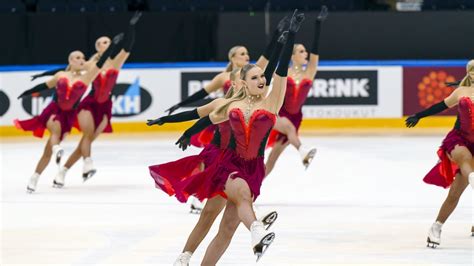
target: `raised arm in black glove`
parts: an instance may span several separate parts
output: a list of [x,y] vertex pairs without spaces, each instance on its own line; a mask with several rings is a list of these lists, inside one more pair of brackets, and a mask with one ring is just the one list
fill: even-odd
[[319,54],[319,41],[321,29],[321,25],[326,19],[328,15],[328,10],[326,6],[322,6],[321,10],[319,14],[316,19],[315,28],[315,30],[313,42],[311,50],[311,53],[315,54]]
[[134,44],[135,40],[135,27],[140,18],[141,18],[142,14],[140,11],[137,11],[130,20],[129,22],[129,26],[122,42],[121,45],[118,45],[113,49],[110,58],[114,59],[122,49],[126,52],[129,53],[131,50]]
[[282,54],[280,56],[279,64],[277,70],[274,72],[281,77],[286,77],[288,72],[288,65],[292,55],[296,32],[298,31],[305,17],[303,13],[297,13],[297,10],[295,10],[290,23],[289,30],[285,46],[284,46]]
[[262,55],[267,59],[269,60],[273,53],[276,47],[277,43],[278,40],[281,35],[288,27],[290,23],[290,19],[291,17],[292,16],[288,15],[281,20],[280,21],[277,26],[272,35],[271,39],[265,48],[265,49]]
[[272,53],[269,59],[269,63],[265,69],[264,73],[266,80],[266,86],[269,86],[273,77],[274,72],[278,63],[278,59],[280,55],[282,49],[287,40],[288,35],[288,31],[284,31],[286,32],[282,32],[282,33],[279,37]]

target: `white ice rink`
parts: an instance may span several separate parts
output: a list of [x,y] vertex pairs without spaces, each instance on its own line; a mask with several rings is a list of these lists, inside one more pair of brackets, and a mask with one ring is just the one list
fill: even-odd
[[[474,265],[474,237],[469,236],[473,219],[473,195],[471,187],[466,188],[457,208],[443,228],[441,244],[437,249],[426,248],[427,232],[447,194],[447,190],[424,184],[421,179],[437,161],[436,152],[443,135],[433,136],[333,136],[303,137],[304,142],[317,146],[318,152],[312,166],[305,172],[294,148],[288,148],[278,162],[273,173],[263,184],[261,196],[256,203],[260,213],[272,210],[278,211],[279,217],[273,228],[276,233],[275,241],[258,265],[321,265],[325,264],[396,265]],[[82,161],[68,173],[65,189],[52,189],[52,182],[57,169],[52,162],[41,177],[36,194],[26,194],[26,186],[42,151],[45,140],[12,141],[3,139],[1,145],[2,231],[1,265],[26,264],[104,265],[109,264],[150,265],[172,265],[199,216],[188,214],[188,206],[179,203],[155,188],[146,166],[176,159],[184,155],[198,153],[197,148],[182,152],[173,144],[178,135],[171,137],[105,137],[94,143],[93,158],[99,173],[86,183],[81,182]],[[251,250],[249,232],[241,225],[230,246],[218,265],[255,265],[255,259]],[[220,218],[192,258],[191,265],[198,265],[217,228]],[[68,156],[76,144],[77,138],[69,138],[63,145]]]

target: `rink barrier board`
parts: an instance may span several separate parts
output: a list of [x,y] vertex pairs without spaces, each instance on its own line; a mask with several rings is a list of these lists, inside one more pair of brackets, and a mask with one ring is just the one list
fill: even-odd
[[[368,119],[304,119],[302,124],[300,130],[306,132],[315,132],[322,129],[340,129],[346,132],[356,129],[368,129],[376,132],[380,129],[388,129],[386,128],[413,130],[405,127],[405,118],[372,118]],[[186,122],[174,124],[169,124],[162,126],[148,126],[144,122],[129,122],[113,123],[113,127],[114,133],[121,134],[131,133],[176,132],[176,133],[183,132],[193,124],[193,122]],[[446,128],[447,130],[453,127],[455,122],[456,116],[442,116],[438,117],[430,117],[422,119],[415,128]],[[32,136],[32,132],[25,132],[12,126],[2,126],[0,129],[0,137]],[[79,130],[73,129],[71,134],[75,135],[79,134]]]

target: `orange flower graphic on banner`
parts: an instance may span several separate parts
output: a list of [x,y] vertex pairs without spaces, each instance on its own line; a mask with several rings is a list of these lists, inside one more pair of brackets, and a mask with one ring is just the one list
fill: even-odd
[[439,102],[451,94],[451,93],[455,88],[450,87],[446,86],[445,82],[453,82],[456,80],[454,76],[450,75],[444,71],[431,71],[430,73],[422,78],[421,82],[418,83],[418,97],[420,106],[424,108],[430,107],[432,105]]

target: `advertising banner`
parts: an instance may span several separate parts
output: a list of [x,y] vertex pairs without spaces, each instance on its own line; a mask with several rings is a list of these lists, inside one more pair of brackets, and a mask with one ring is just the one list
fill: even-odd
[[[403,71],[403,115],[410,115],[425,109],[441,101],[445,98],[450,95],[455,88],[446,86],[445,82],[453,82],[462,79],[466,74],[465,67],[405,67]],[[439,115],[455,115],[458,111],[454,108],[443,112]]]
[[[354,67],[320,67],[303,109],[306,118],[363,118],[402,117],[402,67]],[[194,67],[192,68],[142,68],[126,69],[121,71],[111,97],[113,104],[112,114],[114,122],[142,122],[165,114],[165,110],[205,87],[223,69],[214,67],[206,68]],[[22,92],[40,83],[47,81],[49,77],[43,77],[32,82],[30,76],[41,71],[19,71],[15,72],[0,72],[0,125],[12,126],[13,119],[27,119],[41,113],[46,106],[51,102],[54,90],[45,91],[19,100],[17,98]],[[222,89],[210,94],[205,100],[197,101],[187,107],[193,107],[202,105],[214,98],[223,96]]]

